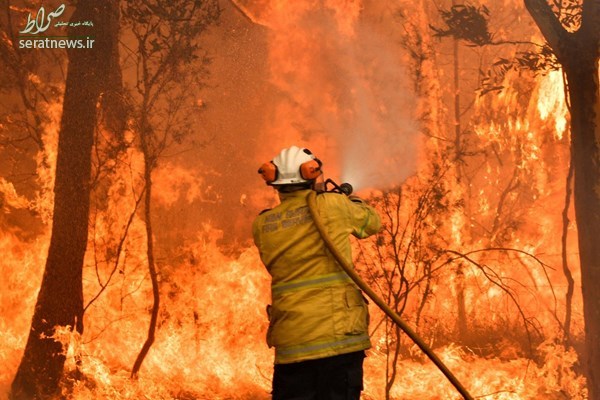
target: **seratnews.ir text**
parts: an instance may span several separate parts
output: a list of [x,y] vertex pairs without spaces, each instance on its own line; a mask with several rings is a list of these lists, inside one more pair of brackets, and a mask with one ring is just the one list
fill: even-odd
[[89,37],[74,39],[76,38],[60,37],[55,38],[49,37],[40,38],[42,37],[29,37],[25,38],[21,37],[19,40],[19,48],[24,49],[92,49],[95,39]]

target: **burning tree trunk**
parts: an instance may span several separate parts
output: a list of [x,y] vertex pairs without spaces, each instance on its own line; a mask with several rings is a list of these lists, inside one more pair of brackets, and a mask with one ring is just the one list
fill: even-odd
[[[461,116],[461,107],[459,47],[459,38],[453,37],[453,81],[454,103],[454,128],[455,138],[454,143],[456,158],[455,157],[456,179],[460,185],[462,178],[463,146]],[[457,331],[460,341],[464,342],[467,337],[467,317],[465,297],[465,286],[464,265],[460,261],[457,266],[455,275],[456,279],[457,307]],[[455,0],[451,3],[455,7]]]
[[570,104],[574,175],[574,197],[582,278],[582,285],[586,339],[586,366],[590,400],[600,400],[600,247],[597,242],[600,235],[600,111],[598,69],[600,33],[600,2],[596,0],[584,0],[582,5],[581,24],[578,30],[572,33],[566,30],[545,0],[525,0],[525,5],[559,60],[567,77]]
[[[204,68],[209,59],[200,55],[201,47],[198,40],[219,17],[220,9],[218,1],[196,2],[184,5],[167,3],[153,0],[137,0],[126,2],[123,9],[123,20],[130,29],[137,43],[135,67],[140,74],[140,79],[131,97],[136,109],[133,122],[139,135],[140,147],[144,157],[144,221],[146,228],[146,235],[148,267],[152,285],[153,301],[147,337],[132,367],[131,378],[137,377],[144,360],[154,342],[158,321],[160,302],[159,273],[155,260],[154,231],[152,225],[152,174],[158,165],[158,161],[165,150],[175,143],[181,143],[195,125],[193,118],[197,111],[193,102],[194,91],[189,89],[199,84],[207,73]],[[169,36],[163,33],[170,32]]]
[[145,184],[144,201],[145,206],[144,211],[144,221],[146,229],[146,235],[148,266],[152,285],[153,301],[150,320],[147,337],[136,359],[132,368],[131,377],[136,378],[143,362],[151,347],[154,342],[160,305],[160,297],[158,277],[154,254],[154,249],[151,206],[152,190],[152,173],[156,165],[155,156],[149,146],[148,140],[151,130],[149,126],[147,113],[146,115],[147,105],[145,101],[142,110],[141,123],[142,131],[140,135],[141,146],[144,157],[144,180]]
[[[119,14],[118,3],[114,0],[99,3],[88,0],[80,0],[72,17],[74,21],[90,20],[94,23],[95,42],[93,48],[68,50],[69,64],[60,130],[55,185],[55,199],[51,240],[44,275],[33,316],[31,328],[22,360],[12,384],[11,399],[45,398],[56,392],[63,372],[65,357],[62,344],[52,338],[58,326],[76,327],[80,333],[83,329],[82,266],[87,243],[90,186],[91,154],[97,119],[97,104],[114,64],[114,57],[118,57],[117,47]],[[73,30],[70,35],[82,34]]]

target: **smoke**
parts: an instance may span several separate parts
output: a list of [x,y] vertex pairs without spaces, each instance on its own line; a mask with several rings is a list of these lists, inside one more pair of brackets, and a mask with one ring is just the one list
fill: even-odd
[[[358,189],[367,187],[376,188],[383,188],[400,183],[414,171],[417,140],[416,135],[418,127],[413,117],[414,98],[410,94],[401,64],[391,55],[399,50],[386,42],[384,37],[376,35],[367,24],[360,31],[364,40],[360,53],[361,58],[357,59],[353,69],[357,74],[353,93],[355,97],[353,123],[339,139],[341,154],[341,180],[350,182]],[[369,63],[360,63],[366,58]]]
[[350,182],[355,188],[383,188],[400,183],[414,171],[418,127],[412,115],[416,102],[404,70],[403,49],[394,39],[394,31],[400,28],[398,21],[371,19],[368,12],[382,16],[375,3],[364,6],[360,2],[329,1],[309,3],[285,8],[273,7],[262,14],[270,27],[269,58],[271,81],[279,91],[279,97],[275,103],[265,129],[265,143],[269,143],[266,159],[292,143],[308,147],[324,161],[326,174],[330,177]]

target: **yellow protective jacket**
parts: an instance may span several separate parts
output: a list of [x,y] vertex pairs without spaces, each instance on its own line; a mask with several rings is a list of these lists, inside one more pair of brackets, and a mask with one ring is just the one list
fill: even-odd
[[[253,236],[263,262],[272,277],[272,303],[269,314],[270,322],[266,340],[270,347],[275,347],[275,364],[282,364],[327,357],[367,349],[371,346],[368,334],[368,309],[361,292],[337,263],[327,248],[312,220],[307,203],[307,197],[311,190],[302,190],[290,193],[280,193],[281,204],[259,215],[253,223]],[[318,212],[333,242],[351,264],[352,258],[349,234],[364,239],[380,230],[380,218],[373,208],[364,203],[351,201],[347,196],[334,193],[324,193],[317,196],[316,201]]]

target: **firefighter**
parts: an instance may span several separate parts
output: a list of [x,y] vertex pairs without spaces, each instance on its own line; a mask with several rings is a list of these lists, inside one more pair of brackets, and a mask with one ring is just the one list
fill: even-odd
[[[276,348],[273,381],[273,400],[293,399],[298,400],[359,400],[362,389],[364,353],[371,345],[368,333],[368,310],[366,301],[357,287],[336,262],[316,228],[307,205],[307,197],[315,187],[315,182],[321,174],[322,163],[307,149],[294,146],[283,150],[270,162],[264,164],[259,170],[267,184],[277,189],[281,203],[273,209],[263,211],[253,223],[253,236],[262,261],[272,278],[272,303],[267,309],[269,320],[267,339],[268,346]],[[361,239],[374,234],[380,230],[380,218],[374,209],[355,196],[326,192],[318,194],[316,201],[317,211],[337,249],[351,262],[352,258],[349,234]]]

